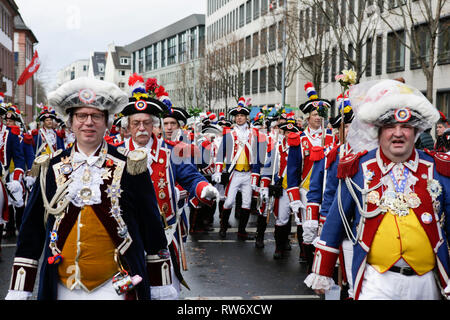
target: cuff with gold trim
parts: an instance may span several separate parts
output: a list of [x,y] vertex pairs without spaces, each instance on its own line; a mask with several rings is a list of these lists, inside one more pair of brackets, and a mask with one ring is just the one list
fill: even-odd
[[196,196],[200,201],[201,202],[209,206],[213,205],[213,201],[201,197],[201,196],[203,189],[204,188],[209,185],[210,185],[209,182],[205,181],[202,181],[197,184],[195,191]]
[[38,260],[31,259],[19,257],[15,257],[13,262],[11,279],[10,286],[9,290],[24,291],[32,292],[33,291],[37,274],[38,264]]

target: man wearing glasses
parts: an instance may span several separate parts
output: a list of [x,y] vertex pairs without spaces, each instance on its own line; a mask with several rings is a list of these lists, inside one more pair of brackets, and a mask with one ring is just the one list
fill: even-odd
[[22,226],[18,238],[16,255],[14,261],[10,288],[6,299],[26,299],[31,298],[41,254],[44,248],[43,262],[40,271],[38,299],[100,299],[105,300],[122,299],[151,299],[151,284],[162,281],[170,282],[170,261],[165,234],[160,219],[154,190],[146,166],[146,153],[137,151],[125,153],[106,143],[104,136],[111,118],[127,101],[127,97],[116,85],[95,79],[79,78],[64,84],[49,96],[49,102],[62,114],[69,115],[68,125],[74,132],[76,140],[72,148],[36,158],[32,170],[37,179],[25,211]]

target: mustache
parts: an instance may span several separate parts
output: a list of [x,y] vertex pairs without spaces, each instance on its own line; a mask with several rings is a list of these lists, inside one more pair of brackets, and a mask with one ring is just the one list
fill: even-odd
[[149,133],[146,131],[139,131],[138,133],[137,131],[136,137],[143,136],[149,136]]

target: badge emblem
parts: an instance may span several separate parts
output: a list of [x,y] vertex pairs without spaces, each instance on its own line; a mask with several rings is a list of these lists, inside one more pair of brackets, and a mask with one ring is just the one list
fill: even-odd
[[89,201],[92,197],[92,190],[88,187],[84,187],[78,192],[78,196],[85,202]]
[[368,203],[377,205],[379,204],[380,196],[378,192],[374,190],[375,191],[371,191],[367,196],[367,201]]
[[426,212],[425,212],[421,215],[421,219],[424,224],[428,224],[432,223],[433,219],[432,215],[430,213]]
[[86,88],[88,89],[84,89],[80,90],[79,95],[79,100],[85,104],[90,104],[95,101],[96,96],[95,92],[90,89]]
[[162,190],[160,190],[158,195],[159,199],[163,200],[164,199],[166,198],[166,195],[164,191]]

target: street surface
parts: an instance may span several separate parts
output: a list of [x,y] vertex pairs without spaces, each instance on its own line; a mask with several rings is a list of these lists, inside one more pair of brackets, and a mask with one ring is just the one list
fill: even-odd
[[[183,273],[190,290],[183,288],[179,299],[188,300],[319,300],[324,298],[318,296],[302,282],[306,277],[306,266],[298,262],[299,247],[295,237],[295,225],[292,226],[291,243],[292,249],[286,258],[279,260],[274,260],[273,255],[275,248],[275,242],[273,236],[273,218],[269,223],[265,236],[265,247],[261,249],[256,249],[254,241],[239,241],[236,235],[238,222],[232,213],[230,220],[231,227],[228,231],[226,239],[221,239],[218,234],[219,228],[218,214],[215,214],[214,229],[207,234],[189,236],[185,246],[187,258],[188,270]],[[2,260],[0,264],[0,296],[3,300],[8,290],[16,240],[17,239],[2,239]],[[256,232],[256,216],[251,215],[247,228],[249,232]],[[36,288],[33,294],[36,299]]]

